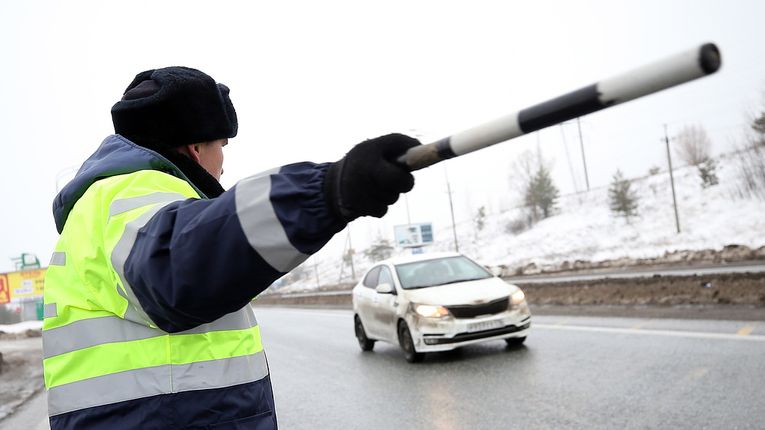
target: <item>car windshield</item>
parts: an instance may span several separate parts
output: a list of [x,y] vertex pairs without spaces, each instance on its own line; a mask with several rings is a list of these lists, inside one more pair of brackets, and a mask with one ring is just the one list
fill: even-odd
[[402,288],[407,289],[421,288],[467,281],[483,279],[494,276],[484,268],[471,260],[463,256],[450,257],[416,262],[396,265],[396,269]]

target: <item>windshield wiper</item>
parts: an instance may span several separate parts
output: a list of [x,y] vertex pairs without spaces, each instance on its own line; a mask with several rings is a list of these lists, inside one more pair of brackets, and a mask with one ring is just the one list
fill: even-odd
[[487,279],[483,277],[479,277],[477,278],[471,278],[459,279],[446,282],[438,284],[439,285],[445,285],[463,282],[475,281],[476,280]]
[[452,284],[456,283],[473,281],[478,280],[486,279],[489,277],[478,277],[476,278],[470,278],[460,279],[449,281],[442,283],[426,285],[417,285],[405,287],[405,289],[416,289],[433,287]]

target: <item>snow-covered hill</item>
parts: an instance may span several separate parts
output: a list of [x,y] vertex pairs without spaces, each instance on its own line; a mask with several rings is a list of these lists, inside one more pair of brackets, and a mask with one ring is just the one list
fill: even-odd
[[[487,213],[484,227],[480,232],[472,221],[457,223],[457,232],[460,251],[482,264],[513,269],[534,263],[537,267],[558,267],[565,262],[580,260],[593,262],[623,258],[653,258],[678,250],[722,249],[726,245],[736,244],[756,248],[765,246],[765,201],[749,197],[742,197],[739,192],[735,156],[729,155],[718,158],[719,185],[703,189],[696,167],[685,166],[675,170],[674,176],[681,233],[677,233],[670,178],[667,171],[632,180],[632,187],[638,195],[638,215],[628,221],[609,210],[607,187],[559,197],[554,215],[517,234],[512,232],[508,225],[524,216],[524,209],[519,207],[500,213]],[[274,287],[293,291],[309,290],[322,286],[352,281],[349,266],[343,266],[337,253],[319,253],[302,267],[305,276],[300,280],[283,279]],[[425,248],[425,252],[453,250],[454,244],[451,226],[444,226],[435,230],[436,243]],[[360,277],[373,263],[357,252],[354,259],[355,277]],[[393,254],[412,252],[408,250],[395,250]],[[392,231],[388,240],[393,242]]]

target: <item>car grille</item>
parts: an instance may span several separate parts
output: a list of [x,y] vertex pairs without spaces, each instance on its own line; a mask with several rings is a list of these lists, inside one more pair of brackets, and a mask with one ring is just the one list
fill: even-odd
[[509,298],[505,297],[488,303],[476,305],[469,305],[447,306],[447,308],[455,318],[473,318],[482,315],[488,315],[500,313],[508,310],[509,302]]

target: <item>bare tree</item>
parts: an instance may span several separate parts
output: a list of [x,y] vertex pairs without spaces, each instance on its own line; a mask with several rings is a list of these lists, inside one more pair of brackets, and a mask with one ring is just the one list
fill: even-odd
[[693,166],[697,166],[705,162],[710,158],[711,148],[711,141],[703,127],[699,125],[690,125],[685,127],[673,138],[676,142],[675,151],[679,158],[689,165]]
[[511,186],[516,189],[522,194],[524,194],[536,171],[540,156],[532,151],[528,150],[522,153],[512,164],[510,180]]
[[763,93],[763,105],[759,115],[752,115],[750,124],[750,128],[743,144],[739,145],[736,152],[738,187],[739,194],[743,197],[756,197],[765,200],[765,93]]
[[711,141],[703,127],[699,125],[691,125],[683,128],[675,138],[676,142],[675,150],[680,159],[690,166],[695,166],[701,179],[701,184],[702,188],[707,188],[718,184],[719,180],[716,174],[717,164],[711,157]]

